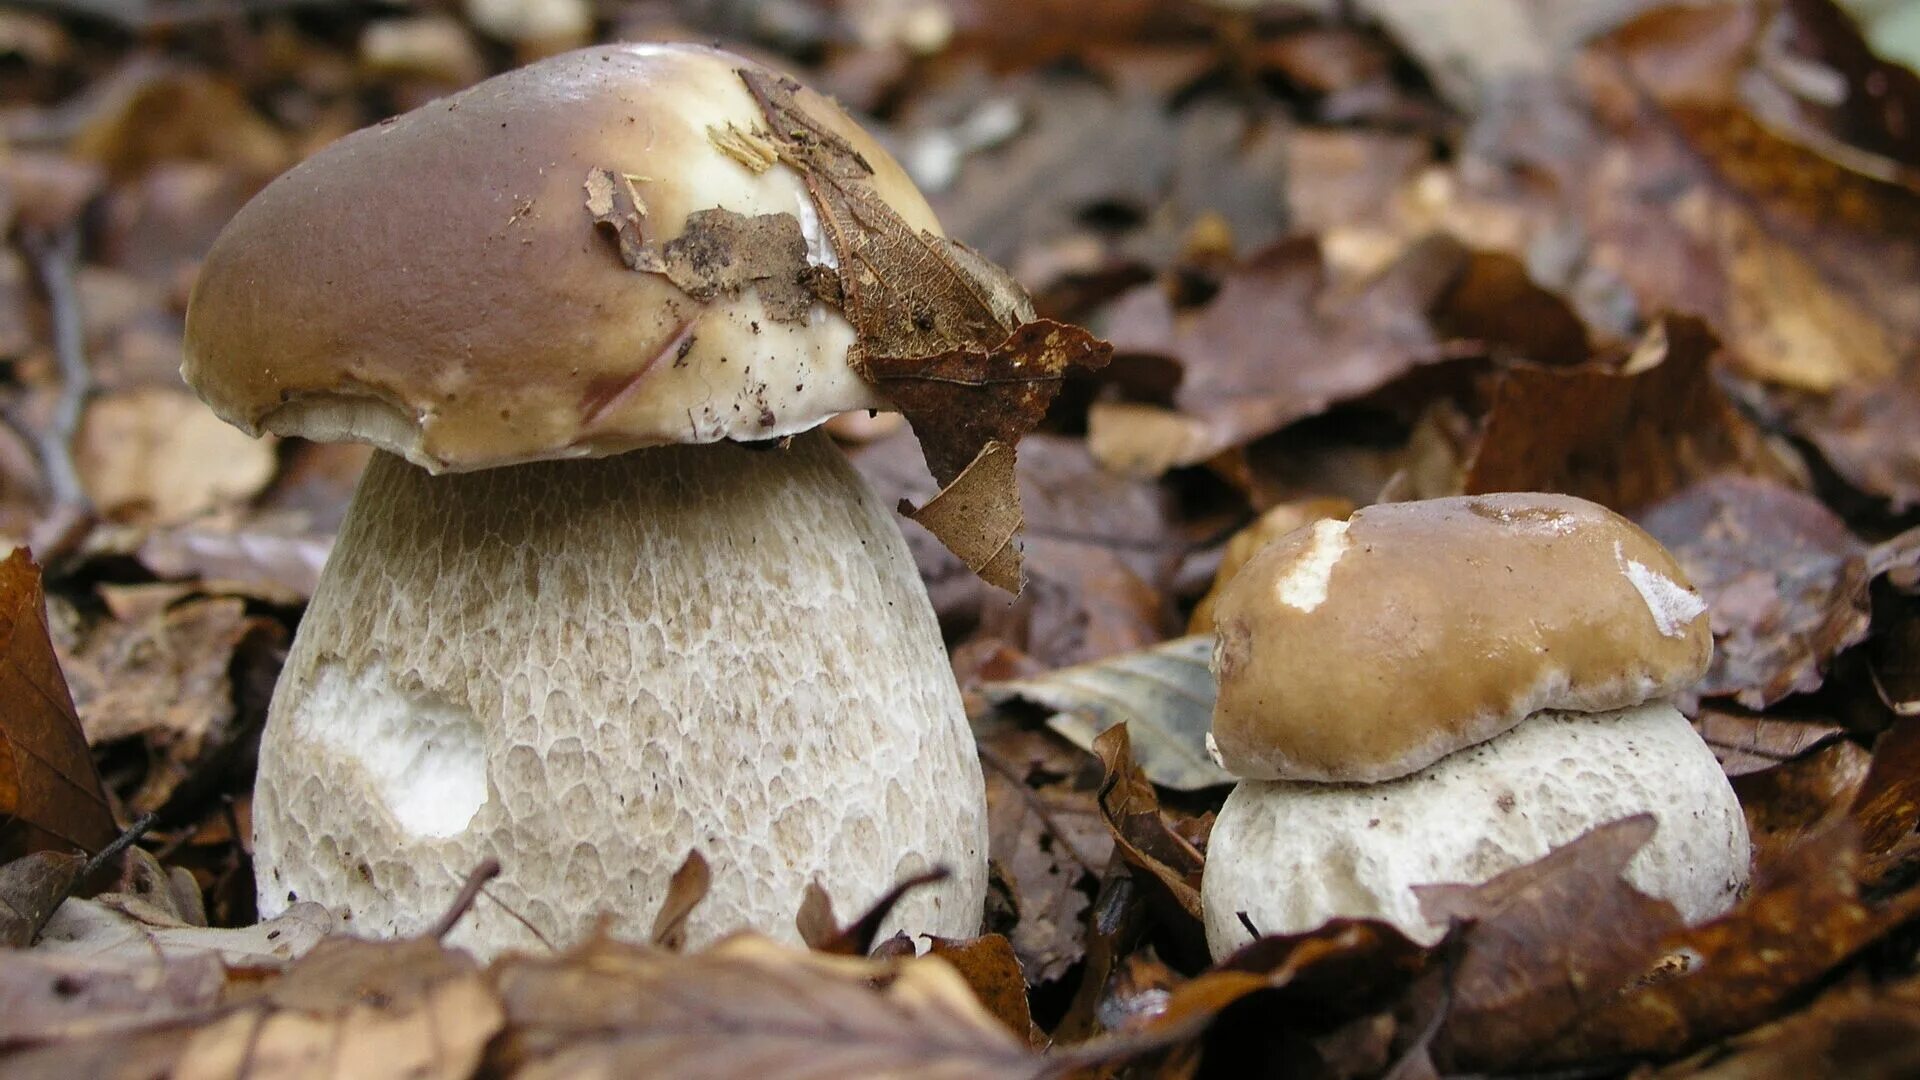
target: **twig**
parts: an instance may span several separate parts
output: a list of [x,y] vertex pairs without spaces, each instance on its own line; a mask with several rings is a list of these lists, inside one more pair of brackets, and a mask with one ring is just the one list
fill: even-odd
[[500,874],[502,867],[498,860],[488,857],[470,873],[455,898],[446,911],[426,933],[434,939],[443,939],[470,910],[486,883]]
[[116,838],[89,859],[75,876],[70,879],[54,901],[46,907],[44,916],[34,928],[31,936],[35,941],[46,924],[83,883],[88,881],[113,859],[121,855],[144,835],[158,820],[158,814],[149,812],[137,820]]
[[550,952],[559,952],[556,946],[533,923],[514,908],[498,898],[492,892],[482,889],[481,894],[498,906],[530,933]]
[[84,325],[76,281],[80,230],[71,224],[55,230],[26,230],[21,244],[35,267],[49,306],[54,349],[61,376],[61,388],[52,420],[40,437],[42,464],[46,472],[49,491],[56,503],[84,507],[90,503],[75,468],[72,445],[93,380],[85,353]]

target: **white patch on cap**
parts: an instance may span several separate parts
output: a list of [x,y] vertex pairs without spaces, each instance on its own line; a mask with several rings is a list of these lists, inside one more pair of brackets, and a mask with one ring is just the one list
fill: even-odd
[[1225,769],[1226,767],[1213,733],[1210,729],[1205,735],[1204,741],[1206,751],[1209,757],[1218,767]]
[[1625,557],[1622,543],[1617,540],[1614,545],[1616,560],[1625,575],[1641,596],[1662,635],[1672,637],[1684,636],[1687,626],[1707,609],[1707,604],[1699,595],[1639,562]]
[[1324,519],[1314,523],[1311,547],[1277,583],[1276,592],[1281,602],[1304,612],[1312,612],[1327,599],[1331,571],[1350,546],[1346,536],[1350,523],[1340,520]]
[[814,203],[810,195],[803,188],[797,195],[798,210],[797,217],[807,248],[807,262],[812,266],[837,269],[839,265],[836,253],[823,228]]

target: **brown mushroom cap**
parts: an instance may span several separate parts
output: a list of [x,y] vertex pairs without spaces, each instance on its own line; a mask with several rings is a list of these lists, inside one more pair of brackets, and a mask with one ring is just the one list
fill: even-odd
[[[749,62],[716,50],[678,45],[614,45],[571,52],[497,77],[332,144],[267,187],[228,224],[204,264],[188,312],[184,375],[221,417],[248,431],[370,442],[433,470],[465,470],[527,460],[604,455],[649,445],[772,438],[804,430],[841,411],[887,405],[844,361],[854,332],[837,310],[819,302],[799,311],[768,302],[757,285],[698,301],[660,274],[631,270],[587,206],[586,181],[595,169],[631,185],[644,207],[639,236],[657,250],[681,236],[694,212],[719,207],[747,217],[789,214],[798,224],[807,264],[831,267],[837,259],[799,174],[777,162],[759,172],[719,145],[729,130],[765,129],[766,119],[737,71]],[[908,223],[937,234],[938,223],[900,167],[828,99],[803,91],[798,104],[853,146],[874,171],[873,187]]]
[[1412,773],[1450,753],[1495,737],[1542,709],[1597,712],[1624,708],[1683,690],[1703,675],[1713,648],[1705,604],[1663,547],[1631,522],[1593,503],[1567,496],[1519,493],[1379,505],[1290,534],[1266,547],[1235,578],[1216,607],[1218,695],[1212,733],[1224,767],[1244,778],[1376,782]]

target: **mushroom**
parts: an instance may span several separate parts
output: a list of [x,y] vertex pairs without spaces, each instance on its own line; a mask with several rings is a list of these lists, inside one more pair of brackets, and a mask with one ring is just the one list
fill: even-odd
[[1501,494],[1374,506],[1291,533],[1257,553],[1226,588],[1216,609],[1218,697],[1210,737],[1224,768],[1246,779],[1229,795],[1212,831],[1202,893],[1209,947],[1221,958],[1251,939],[1245,921],[1264,933],[1303,932],[1337,916],[1381,918],[1428,944],[1445,932],[1422,915],[1412,886],[1430,883],[1479,883],[1541,857],[1598,825],[1644,812],[1656,816],[1656,834],[1627,867],[1628,881],[1697,922],[1726,910],[1746,883],[1750,851],[1744,816],[1713,754],[1667,698],[1698,681],[1712,654],[1706,606],[1660,544],[1626,519],[1583,499],[1543,494]]
[[[360,932],[402,936],[429,926],[474,867],[491,856],[505,869],[454,937],[479,952],[576,939],[606,912],[617,931],[644,932],[690,848],[709,862],[712,888],[687,925],[693,942],[746,926],[792,941],[802,896],[817,882],[841,910],[859,910],[906,876],[942,865],[951,875],[896,906],[885,931],[969,936],[984,914],[985,793],[976,751],[927,596],[895,521],[816,426],[840,411],[888,407],[846,361],[856,333],[836,307],[793,295],[793,278],[752,277],[752,259],[777,256],[803,271],[836,261],[802,177],[785,165],[727,152],[726,137],[766,123],[733,55],[694,46],[622,45],[579,50],[509,73],[336,142],[263,189],[229,224],[206,259],[188,309],[185,376],[219,416],[250,432],[372,443],[373,454],[287,660],[263,734],[253,815],[259,908],[268,917],[303,899],[345,909]],[[664,274],[629,270],[590,204],[611,185],[629,203],[617,237],[749,272],[697,299]],[[881,197],[912,226],[938,233],[935,217],[896,163],[829,100],[800,90],[797,103],[859,152]]]

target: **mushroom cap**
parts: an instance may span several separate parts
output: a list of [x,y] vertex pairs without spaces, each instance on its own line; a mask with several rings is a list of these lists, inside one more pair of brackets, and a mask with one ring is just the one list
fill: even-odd
[[1202,894],[1206,935],[1215,958],[1224,957],[1252,939],[1239,920],[1240,911],[1265,935],[1307,931],[1335,917],[1382,918],[1423,944],[1437,941],[1446,929],[1423,916],[1413,886],[1446,883],[1477,884],[1543,856],[1597,826],[1642,812],[1655,815],[1657,831],[1627,866],[1626,879],[1641,892],[1671,902],[1690,923],[1727,911],[1749,878],[1750,842],[1742,808],[1711,751],[1672,705],[1660,702],[1609,714],[1544,712],[1501,736],[1397,781],[1364,785],[1250,781],[1237,785],[1220,812],[1210,837]]
[[1712,642],[1706,606],[1669,553],[1637,526],[1595,503],[1558,494],[1512,493],[1371,506],[1342,521],[1323,521],[1273,542],[1250,560],[1223,593],[1215,610],[1217,698],[1212,731],[1223,767],[1244,778],[1372,782],[1405,776],[1454,752],[1499,735],[1540,709],[1605,712],[1673,694],[1698,681],[1711,657]]
[[[758,65],[716,49],[625,43],[567,53],[496,77],[335,142],[267,186],[227,225],[205,260],[188,309],[183,375],[221,417],[247,431],[372,443],[434,471],[468,470],[521,461],[606,455],[648,445],[774,438],[805,430],[841,411],[888,406],[845,362],[855,332],[837,309],[795,293],[792,273],[771,293],[758,283],[698,300],[658,272],[630,270],[611,231],[587,207],[590,173],[638,196],[638,238],[657,253],[687,233],[690,214],[718,208],[743,216],[782,215],[767,231],[736,240],[732,253],[777,251],[787,266],[830,267],[837,261],[801,175],[784,164],[760,162],[762,172],[721,148],[729,133],[765,130],[766,118],[738,72]],[[873,170],[872,187],[910,226],[938,234],[938,221],[899,165],[828,98],[802,90],[798,105],[851,145]]]

